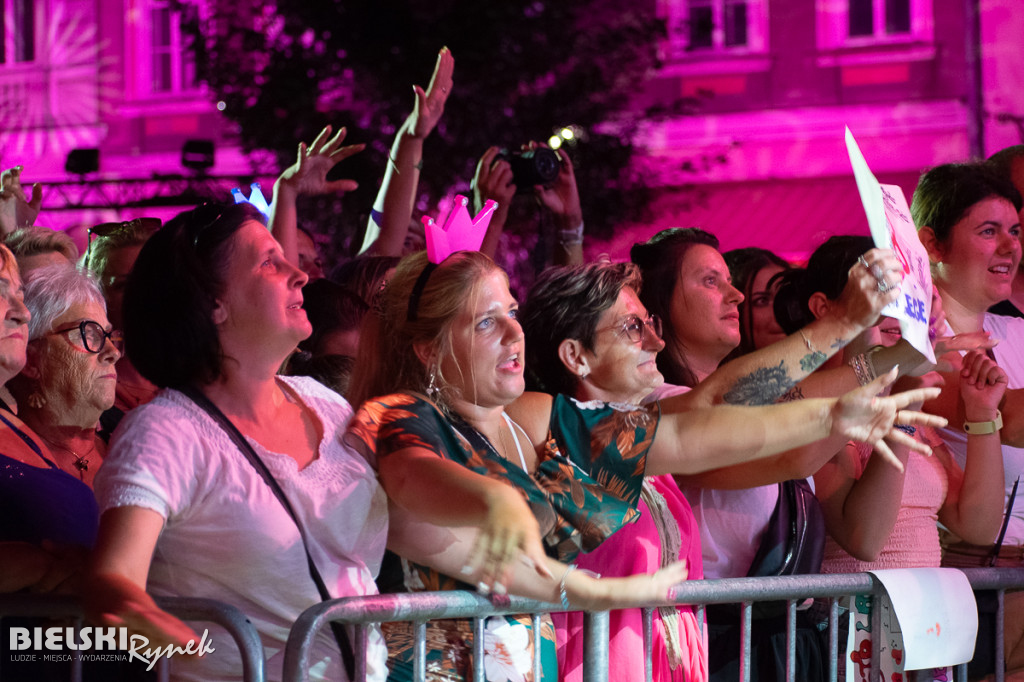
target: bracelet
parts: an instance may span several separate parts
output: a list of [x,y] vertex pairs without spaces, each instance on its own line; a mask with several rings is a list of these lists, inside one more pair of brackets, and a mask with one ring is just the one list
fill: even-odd
[[585,569],[581,569],[575,564],[569,564],[562,576],[559,582],[559,598],[561,606],[565,610],[570,610],[570,604],[567,593],[566,586],[567,579],[570,573],[577,570],[581,573],[594,579],[601,579],[601,574]]
[[578,245],[583,243],[583,237],[584,223],[580,221],[580,224],[574,228],[570,229],[562,230],[558,232],[560,242],[562,246],[569,246]]
[[[389,161],[394,167],[400,175],[401,171],[397,163],[389,152],[388,157]],[[422,157],[419,161],[413,164],[413,168],[417,170],[422,171],[423,167],[423,161]]]
[[569,564],[560,579],[559,584],[559,593],[560,603],[563,609],[567,610],[570,608],[570,604],[566,590],[566,581],[569,574],[578,568],[576,564]]
[[998,409],[994,420],[978,422],[964,422],[963,427],[964,432],[970,435],[985,435],[998,432],[1003,426],[1003,421],[1001,413]]
[[875,372],[873,365],[870,360],[870,357],[877,349],[870,349],[864,353],[858,354],[851,359],[848,363],[854,372],[860,385],[864,386],[877,378]]

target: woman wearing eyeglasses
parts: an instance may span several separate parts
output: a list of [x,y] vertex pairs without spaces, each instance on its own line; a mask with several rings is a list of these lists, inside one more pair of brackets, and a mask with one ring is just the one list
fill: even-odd
[[111,331],[102,294],[95,280],[69,264],[49,266],[33,271],[25,285],[25,303],[31,313],[27,359],[24,369],[8,384],[19,405],[19,416],[45,442],[59,467],[91,486],[106,451],[106,445],[96,432],[99,415],[113,404],[117,375],[114,364],[120,357],[120,333]]
[[[567,394],[584,403],[591,400],[638,405],[663,382],[655,358],[665,345],[661,338],[661,319],[649,315],[637,297],[641,284],[639,269],[633,264],[600,262],[574,268],[550,268],[541,274],[521,309],[520,319],[526,339],[528,376],[543,391]],[[700,536],[693,513],[671,475],[646,476],[638,502],[639,516],[635,523],[624,525],[594,550],[576,558],[579,566],[606,576],[624,576],[651,573],[675,561],[686,561],[689,580],[703,579]],[[691,606],[658,608],[653,615],[652,680],[698,682],[707,679],[707,654],[700,628]],[[608,678],[623,682],[637,682],[646,679],[643,661],[643,625],[641,609],[611,611]],[[583,613],[566,613],[553,616],[558,638],[560,680],[581,680],[583,656]]]

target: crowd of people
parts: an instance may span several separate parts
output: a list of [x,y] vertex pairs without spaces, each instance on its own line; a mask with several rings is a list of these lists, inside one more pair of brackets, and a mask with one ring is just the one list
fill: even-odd
[[[327,181],[328,170],[362,149],[328,127],[279,175],[267,217],[251,204],[207,203],[162,222],[144,218],[92,226],[84,254],[65,234],[44,227],[41,190],[22,188],[19,167],[0,176],[0,311],[0,590],[79,594],[93,623],[126,627],[157,644],[185,644],[198,634],[158,606],[154,596],[205,597],[237,606],[257,628],[266,654],[268,679],[281,679],[286,635],[299,613],[323,600],[385,592],[463,589],[524,596],[560,605],[563,613],[488,618],[482,633],[487,679],[532,681],[535,658],[546,680],[582,680],[582,611],[673,600],[674,587],[686,580],[941,566],[1021,565],[1024,549],[1024,499],[1016,500],[1024,461],[1024,272],[1020,267],[1024,145],[984,161],[942,165],[924,172],[910,206],[936,282],[929,332],[939,362],[929,363],[880,312],[898,297],[904,270],[896,256],[862,236],[832,236],[799,268],[763,248],[720,252],[713,227],[663,230],[631,250],[629,263],[583,262],[584,210],[567,153],[560,151],[558,177],[531,192],[560,230],[554,261],[526,291],[515,291],[500,265],[501,237],[518,186],[506,154],[484,151],[474,179],[473,208],[498,203],[475,247],[428,255],[412,224],[425,139],[440,122],[453,81],[454,58],[443,48],[427,88],[416,87],[412,112],[395,137],[360,255],[340,264],[325,263],[298,219],[298,197],[353,188],[348,180]],[[656,609],[651,643],[653,680],[694,682],[737,679],[740,662],[738,608],[707,607],[707,627],[684,605]],[[473,668],[474,628],[469,620],[432,620],[426,638],[428,680],[467,680]],[[372,627],[365,645],[368,680],[412,680],[415,645],[411,622]],[[766,603],[754,612],[751,680],[782,680],[786,664],[786,612]],[[610,680],[644,681],[644,622],[639,609],[613,611],[609,647]],[[824,680],[829,667],[824,615],[810,602],[797,617],[797,680]],[[174,659],[176,680],[240,680],[231,637],[211,627],[216,654]],[[320,632],[309,669],[312,679],[351,678],[354,633],[340,626]],[[1005,650],[1008,674],[1024,671],[1024,592],[1006,598]],[[2,679],[47,680],[63,671],[0,660]],[[138,670],[87,670],[86,679],[136,679]],[[990,675],[994,662],[978,659],[972,676]],[[911,680],[947,679],[938,671],[916,671]]]

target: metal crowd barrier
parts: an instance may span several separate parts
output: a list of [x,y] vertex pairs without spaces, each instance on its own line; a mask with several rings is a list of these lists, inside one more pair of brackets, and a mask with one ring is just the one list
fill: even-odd
[[[303,612],[291,629],[284,657],[284,682],[308,682],[308,660],[317,632],[332,621],[355,626],[356,681],[365,681],[368,626],[374,623],[405,621],[414,622],[414,680],[425,680],[426,621],[443,618],[474,618],[474,682],[484,682],[483,632],[485,616],[533,613],[534,651],[538,652],[540,613],[562,611],[550,604],[512,597],[493,602],[472,592],[429,592],[339,599],[319,604]],[[690,581],[678,586],[674,603],[697,605],[698,619],[703,620],[703,604],[740,603],[741,628],[740,682],[750,682],[750,638],[753,603],[767,601],[787,601],[787,682],[795,682],[795,640],[797,603],[808,598],[829,600],[829,680],[837,681],[839,660],[838,627],[840,598],[858,595],[871,595],[873,604],[871,679],[879,679],[878,638],[881,630],[876,600],[885,592],[881,582],[868,573],[823,575]],[[1024,568],[983,568],[963,570],[974,590],[996,590],[998,598],[995,639],[996,682],[1003,682],[1003,595],[1007,589],[1024,589]],[[608,612],[593,612],[585,615],[584,682],[608,682]],[[636,602],[629,607],[643,608],[646,678],[651,681],[652,610],[663,603]],[[957,682],[967,682],[967,664],[956,667]],[[534,656],[534,679],[539,679],[539,652]]]
[[[263,646],[256,629],[241,611],[233,606],[209,599],[185,598],[166,598],[156,597],[156,601],[161,608],[185,621],[213,622],[221,626],[232,636],[238,647],[241,657],[241,669],[244,682],[263,682],[265,678]],[[76,628],[82,625],[83,611],[79,601],[71,597],[23,594],[0,595],[0,618],[11,617],[65,618],[74,620]],[[82,659],[77,651],[71,651],[72,658],[70,682],[82,682]],[[167,682],[171,661],[162,657],[156,667],[158,682]],[[3,675],[3,661],[0,661],[0,680]]]

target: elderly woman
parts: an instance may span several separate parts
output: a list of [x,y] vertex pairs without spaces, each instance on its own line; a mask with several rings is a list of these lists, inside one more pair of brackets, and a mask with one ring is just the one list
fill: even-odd
[[[160,220],[153,218],[137,218],[129,221],[99,224],[89,230],[89,244],[83,260],[83,265],[96,276],[100,283],[107,305],[107,314],[114,329],[123,330],[122,305],[128,277],[143,245],[160,226]],[[158,389],[136,370],[130,358],[125,355],[117,362],[118,377],[114,407],[104,418],[104,430],[109,434],[126,411],[150,401]]]
[[[77,556],[77,565],[63,550],[69,548],[90,548],[95,541],[98,513],[92,491],[81,480],[79,471],[71,465],[70,472],[57,464],[46,443],[24,422],[15,415],[16,404],[6,385],[26,364],[29,313],[23,302],[21,281],[13,255],[6,247],[0,246],[0,311],[2,315],[2,332],[0,336],[0,378],[5,384],[0,390],[0,461],[8,474],[0,478],[0,578],[0,590],[5,591],[31,586],[53,589],[81,566],[81,555]],[[41,548],[44,541],[49,542],[54,551]]]
[[[581,552],[593,549],[624,524],[636,519],[644,475],[695,471],[761,458],[835,434],[877,443],[890,430],[898,408],[925,393],[874,399],[883,380],[843,397],[753,408],[721,407],[683,412],[674,400],[645,408],[595,402],[579,403],[563,396],[524,394],[524,341],[506,276],[490,259],[476,252],[456,252],[435,266],[421,253],[403,259],[384,291],[379,310],[366,327],[352,388],[353,398],[367,400],[357,418],[355,434],[376,459],[379,477],[394,504],[424,522],[442,525],[476,525],[484,529],[482,545],[496,560],[525,547],[532,561],[538,527],[550,554],[570,562]],[[529,679],[530,643],[522,624],[489,622],[485,649],[512,662],[513,679]],[[470,629],[447,626],[428,639],[445,643],[429,652],[431,668],[457,679],[465,675],[470,657]],[[465,589],[467,583],[412,563],[406,567],[406,589]],[[569,570],[549,585],[547,598],[581,608],[566,591],[579,571]],[[610,344],[626,329],[620,320],[609,326],[601,340]],[[535,520],[524,519],[513,510],[525,496]],[[396,647],[408,662],[410,647],[404,637]],[[542,631],[545,650],[551,647],[549,624]],[[899,418],[931,419],[903,412]],[[640,373],[657,371],[644,365]],[[479,506],[481,491],[487,504]]]
[[19,415],[46,443],[61,469],[79,478],[90,487],[106,453],[106,444],[96,433],[99,416],[113,404],[116,379],[115,363],[120,356],[120,333],[112,331],[105,312],[105,303],[98,285],[92,277],[66,264],[49,266],[33,271],[25,287],[25,302],[31,312],[27,361],[21,373],[9,382],[9,387],[19,404]]

